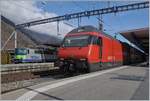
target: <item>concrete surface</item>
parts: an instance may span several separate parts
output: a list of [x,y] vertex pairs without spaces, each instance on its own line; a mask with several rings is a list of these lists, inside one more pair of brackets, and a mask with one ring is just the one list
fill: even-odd
[[[149,80],[148,75],[149,77],[149,68],[145,66],[140,66],[136,65],[138,66],[128,66],[125,68],[118,69],[114,70],[112,69],[100,71],[93,73],[85,74],[67,78],[54,80],[39,84],[34,86],[28,87],[14,91],[3,94],[2,95],[2,99],[5,100],[14,100],[19,98],[23,98],[27,93],[28,95],[30,91],[34,95],[30,98],[33,100],[128,100],[132,99],[137,100],[148,100],[149,98]],[[75,81],[73,82],[67,83],[61,86],[52,87],[51,85],[57,85],[61,83],[67,82],[69,80]],[[87,79],[76,80],[83,77]],[[44,89],[43,91],[41,90],[41,91],[38,89]]]

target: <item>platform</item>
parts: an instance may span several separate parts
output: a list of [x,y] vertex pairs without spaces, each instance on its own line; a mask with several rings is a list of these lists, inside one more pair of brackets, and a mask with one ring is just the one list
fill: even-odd
[[34,86],[28,87],[18,90],[3,94],[2,95],[2,99],[9,100],[11,99],[16,100],[14,99],[23,100],[51,100],[126,100],[135,99],[148,100],[149,94],[148,95],[149,85],[149,78],[148,73],[149,69],[148,66],[141,64],[142,65],[124,66],[105,70],[91,73],[87,74],[84,74],[72,77],[62,79],[50,80],[46,82],[44,82]]

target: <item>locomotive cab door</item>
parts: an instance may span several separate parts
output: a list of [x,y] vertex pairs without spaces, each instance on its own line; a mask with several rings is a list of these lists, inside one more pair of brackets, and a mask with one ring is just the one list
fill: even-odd
[[101,61],[102,58],[102,38],[99,37],[98,39],[99,51],[99,57]]
[[89,66],[88,67],[90,72],[97,71],[97,70],[101,70],[102,69],[101,66],[102,52],[102,38],[97,36],[91,36],[93,37],[92,42],[93,45],[96,45],[95,50],[96,50],[94,56],[96,57],[94,59],[97,61],[94,63],[89,64]]
[[93,39],[93,44],[97,45],[99,49],[99,54],[98,52],[99,55],[98,57],[101,61],[102,57],[102,39],[103,38],[94,36]]

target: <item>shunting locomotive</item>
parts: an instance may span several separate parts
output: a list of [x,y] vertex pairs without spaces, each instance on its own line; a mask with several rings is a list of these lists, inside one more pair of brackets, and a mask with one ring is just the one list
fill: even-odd
[[38,48],[34,49],[36,48],[16,48],[15,50],[14,59],[14,63],[33,63],[48,62],[55,62],[57,60],[56,49],[51,49],[45,48],[47,49],[43,48],[39,49]]

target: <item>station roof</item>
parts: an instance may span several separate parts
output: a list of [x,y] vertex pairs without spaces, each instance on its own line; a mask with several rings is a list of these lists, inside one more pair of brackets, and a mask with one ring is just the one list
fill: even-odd
[[140,48],[144,51],[149,54],[149,27],[145,27],[145,28],[134,29],[120,32],[118,32],[122,35],[132,43],[139,47]]

